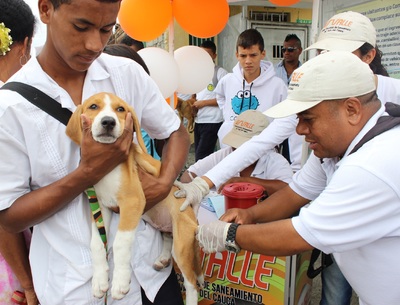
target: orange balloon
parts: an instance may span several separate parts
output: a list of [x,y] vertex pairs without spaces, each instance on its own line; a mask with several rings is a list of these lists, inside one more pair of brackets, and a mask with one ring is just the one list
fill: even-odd
[[301,1],[299,0],[270,0],[271,3],[276,5],[279,6],[287,6],[285,7],[293,5]]
[[173,14],[176,20],[184,30],[195,37],[204,38],[212,37],[218,35],[224,28],[229,18],[229,6],[226,0],[172,0]]
[[172,19],[172,6],[170,0],[122,0],[118,18],[120,24],[125,33],[126,33],[133,38],[140,41],[150,41],[157,38],[166,30]]
[[[177,101],[177,94],[176,92],[173,94],[174,104],[172,108],[175,109],[176,109],[178,99]],[[171,106],[172,106],[171,103],[171,98],[169,97],[165,99],[167,103]]]

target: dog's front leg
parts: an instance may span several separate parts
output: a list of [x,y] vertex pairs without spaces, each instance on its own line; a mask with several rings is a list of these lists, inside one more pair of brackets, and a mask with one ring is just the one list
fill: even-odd
[[[109,288],[108,277],[109,267],[107,259],[107,251],[103,242],[100,236],[98,229],[94,220],[92,218],[92,231],[91,246],[92,260],[93,270],[92,287],[93,295],[98,298],[103,297]],[[102,214],[105,228],[109,229],[109,220],[111,212],[107,209],[102,208]]]
[[132,256],[131,250],[134,242],[137,227],[144,209],[145,203],[144,194],[141,200],[127,196],[124,200],[120,200],[120,220],[118,230],[113,244],[114,262],[114,268],[111,294],[114,299],[122,299],[128,292],[130,288],[131,273],[132,273],[130,261]]
[[159,271],[167,267],[171,264],[172,256],[173,239],[171,233],[162,232],[163,243],[163,247],[162,251],[160,255],[156,260],[153,265],[153,268],[158,271]]

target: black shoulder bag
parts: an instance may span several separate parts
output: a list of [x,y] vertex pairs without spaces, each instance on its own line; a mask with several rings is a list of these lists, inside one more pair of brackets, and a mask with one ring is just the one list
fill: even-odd
[[[376,136],[400,124],[400,105],[395,104],[390,102],[385,104],[386,111],[390,116],[383,116],[379,118],[375,126],[364,135],[364,136],[357,144],[349,154],[349,155],[355,152],[362,146],[367,142]],[[321,251],[317,249],[314,249],[311,254],[310,263],[307,272],[307,276],[311,279],[315,277],[325,268],[331,265],[333,262],[331,255],[326,254]],[[317,268],[313,267],[318,258],[321,253],[321,265]]]
[[19,82],[10,82],[3,85],[0,89],[5,89],[14,91],[18,93],[30,102],[53,117],[61,122],[62,124],[67,125],[68,122],[72,114],[72,112],[66,108],[62,108],[61,104],[56,101],[52,98],[40,90],[32,86]]

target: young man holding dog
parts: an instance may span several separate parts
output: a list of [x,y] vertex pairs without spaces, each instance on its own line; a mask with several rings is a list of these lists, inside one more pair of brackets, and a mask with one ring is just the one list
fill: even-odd
[[[35,289],[41,305],[104,304],[104,299],[97,299],[92,296],[91,286],[92,266],[90,251],[91,213],[85,191],[126,159],[132,140],[132,118],[128,114],[124,134],[113,144],[102,144],[93,140],[87,118],[83,117],[84,135],[80,148],[67,137],[64,125],[13,91],[0,90],[0,141],[2,148],[2,157],[0,161],[0,194],[0,226],[11,232],[19,232],[34,225],[30,256]],[[114,57],[102,53],[115,24],[120,6],[120,0],[38,0],[40,19],[47,25],[47,39],[38,57],[30,60],[11,80],[27,83],[41,90],[53,98],[64,107],[72,111],[84,100],[98,92],[112,92],[128,102],[134,109],[142,125],[152,137],[167,140],[163,151],[161,173],[157,179],[140,171],[148,209],[167,196],[174,181],[184,166],[189,148],[189,137],[173,110],[168,106],[155,84],[138,64],[129,59]],[[183,304],[178,283],[170,267],[161,271],[155,271],[152,267],[154,260],[161,252],[162,241],[160,233],[141,220],[136,233],[137,240],[132,249],[132,274],[130,290],[122,300],[117,301],[108,296],[108,304]],[[113,243],[119,216],[116,212],[112,217],[110,230],[107,234],[109,246]],[[113,249],[109,247],[109,258],[111,269],[113,265]]]

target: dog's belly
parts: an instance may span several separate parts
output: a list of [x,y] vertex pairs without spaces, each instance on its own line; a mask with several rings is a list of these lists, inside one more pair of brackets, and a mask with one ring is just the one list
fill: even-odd
[[171,210],[166,201],[167,200],[164,200],[146,212],[142,217],[142,218],[152,226],[158,230],[162,232],[171,233],[172,231],[172,221],[171,216],[170,214]]
[[121,167],[120,165],[115,168],[109,173],[105,176],[94,186],[99,202],[104,206],[109,208],[113,208],[118,207],[117,195],[121,185],[122,176],[121,171]]

